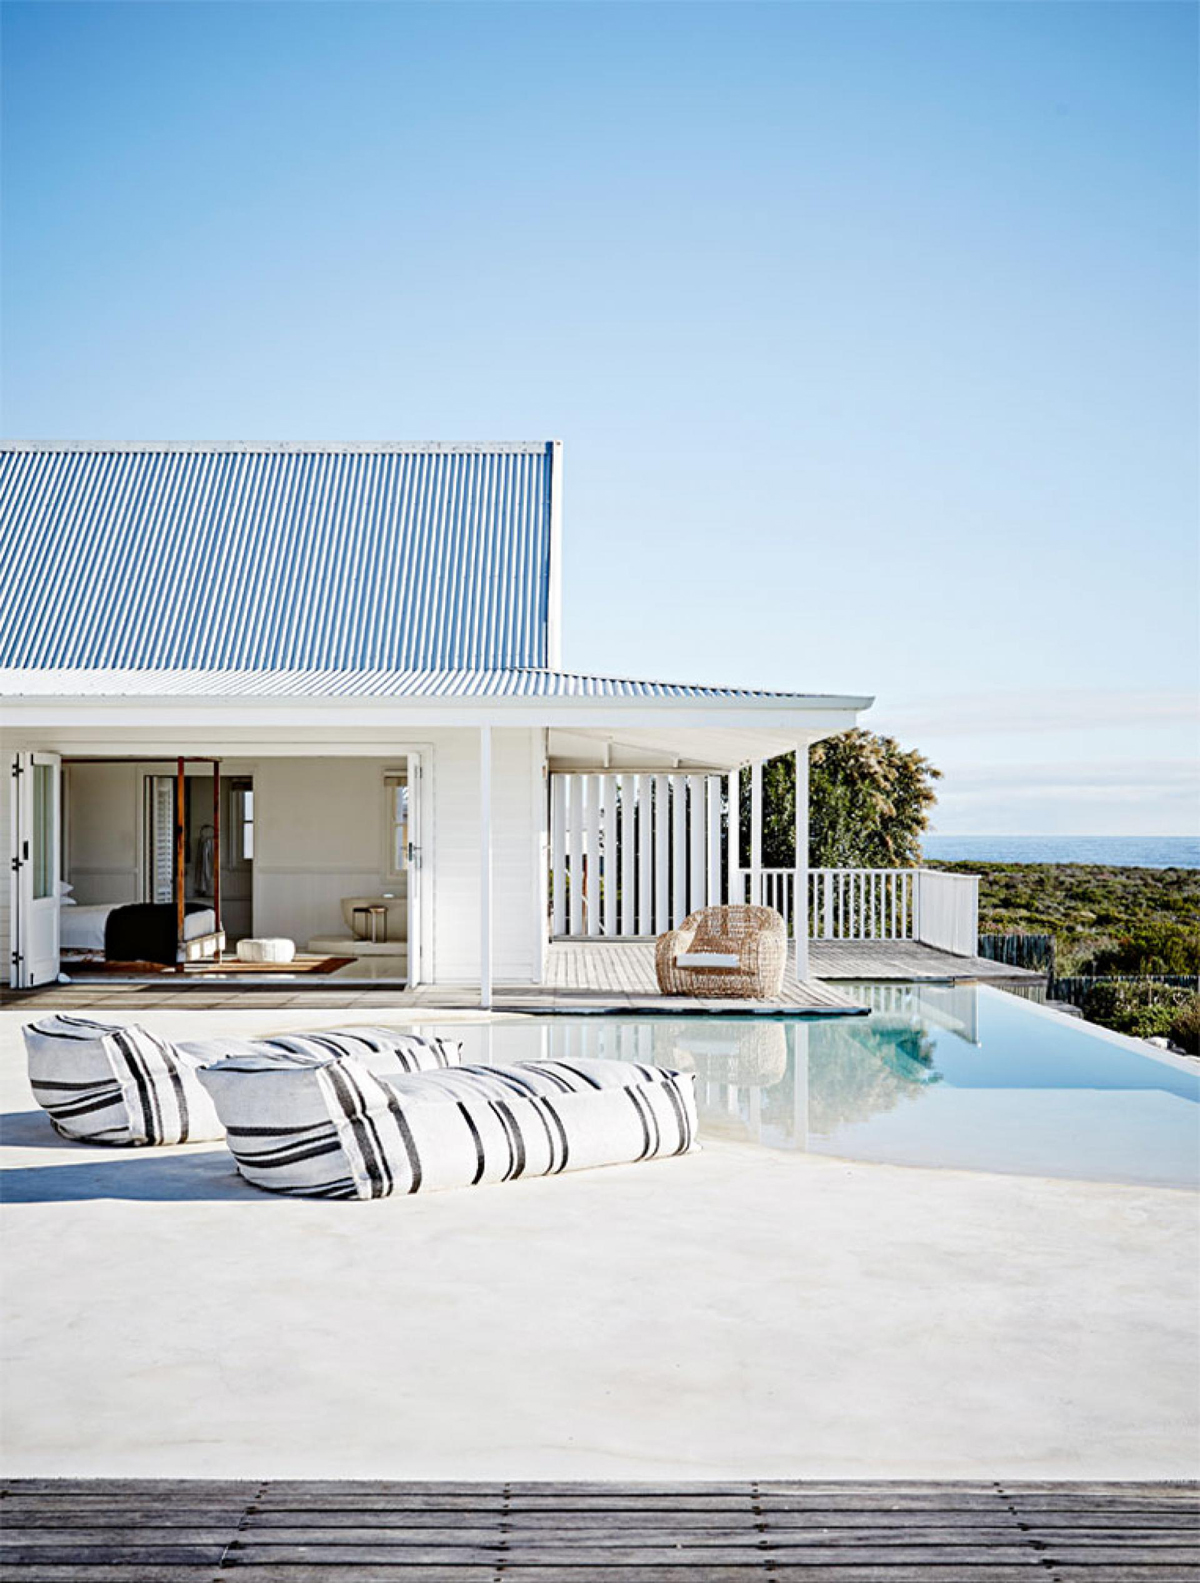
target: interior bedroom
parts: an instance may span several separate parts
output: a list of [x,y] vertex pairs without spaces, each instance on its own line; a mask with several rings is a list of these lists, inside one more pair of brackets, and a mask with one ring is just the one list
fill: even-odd
[[274,760],[225,762],[196,758],[148,761],[81,757],[62,761],[60,954],[62,973],[71,978],[99,974],[131,979],[160,973],[248,982],[358,979],[401,984],[406,981],[409,831],[406,770],[384,772],[371,761]]

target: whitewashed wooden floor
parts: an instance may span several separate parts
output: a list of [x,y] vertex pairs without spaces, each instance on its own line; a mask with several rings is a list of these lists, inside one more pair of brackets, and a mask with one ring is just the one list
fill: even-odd
[[[863,1008],[838,989],[837,980],[945,982],[982,980],[1039,983],[1042,976],[977,958],[959,957],[911,942],[813,942],[810,947],[810,978],[800,984],[789,967],[780,998],[770,1002],[662,997],[655,982],[653,941],[570,940],[554,942],[549,948],[547,982],[540,986],[498,987],[493,1000],[497,1011],[529,1013],[613,1012],[689,1014],[720,1013],[839,1015],[863,1014]],[[181,987],[158,978],[139,984],[124,985],[101,981],[0,994],[0,1005],[108,1010],[171,1007],[225,1009],[240,1005],[272,1007],[470,1010],[478,1007],[478,986],[421,986],[413,990],[356,983],[297,981],[270,985],[247,982]]]
[[998,980],[1027,983],[1045,983],[1044,975],[982,958],[958,956],[915,941],[854,941],[818,940],[810,943],[810,973],[821,980],[983,981]]

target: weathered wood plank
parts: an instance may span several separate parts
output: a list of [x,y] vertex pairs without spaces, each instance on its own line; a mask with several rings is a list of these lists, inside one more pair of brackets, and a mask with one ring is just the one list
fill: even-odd
[[217,1566],[225,1550],[225,1545],[170,1545],[152,1546],[128,1544],[55,1544],[43,1546],[19,1543],[4,1547],[3,1564],[6,1572],[29,1562],[72,1564],[97,1563],[131,1566]]
[[[744,1546],[694,1546],[684,1543],[637,1546],[531,1545],[511,1539],[501,1552],[505,1565],[594,1566],[620,1565],[649,1567],[668,1563],[678,1565],[687,1560],[715,1564],[748,1563],[753,1556],[775,1557],[774,1549]],[[1040,1564],[1038,1551],[1031,1546],[1005,1545],[971,1546],[853,1546],[853,1557],[862,1564],[954,1562],[963,1567],[979,1564]],[[396,1559],[397,1546],[331,1544],[327,1545],[235,1546],[226,1555],[226,1566],[250,1559],[260,1566],[311,1565],[315,1563],[381,1565]],[[421,1564],[475,1564],[502,1559],[499,1547],[446,1546],[431,1549],[405,1547],[405,1558]],[[812,1545],[804,1553],[815,1563],[836,1564],[852,1553],[844,1547]]]
[[176,1564],[170,1565],[84,1564],[72,1565],[31,1563],[23,1564],[19,1572],[0,1572],[0,1583],[217,1583],[224,1575],[211,1566],[196,1567]]
[[232,1541],[239,1532],[235,1522],[220,1528],[182,1529],[168,1527],[158,1528],[141,1525],[113,1527],[83,1525],[65,1525],[49,1529],[10,1526],[5,1518],[0,1534],[0,1560],[17,1548],[103,1545],[176,1550],[182,1547],[205,1547],[218,1550]]

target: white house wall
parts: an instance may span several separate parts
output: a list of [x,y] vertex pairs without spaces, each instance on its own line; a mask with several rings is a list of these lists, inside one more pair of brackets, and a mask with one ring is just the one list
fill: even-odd
[[[0,879],[0,985],[8,985],[12,943],[11,894],[13,881],[10,862],[4,862],[4,875]],[[3,851],[10,853],[12,821],[12,771],[15,755],[13,751],[6,747],[0,753],[0,837],[3,843]]]
[[[318,744],[307,757],[226,755],[222,773],[250,773],[255,787],[254,932],[289,935],[303,946],[311,936],[344,933],[341,897],[387,890],[384,771],[404,768],[405,750],[420,750],[425,764],[424,879],[434,899],[426,945],[425,978],[445,983],[478,981],[480,844],[479,737],[475,729],[441,728],[399,743],[390,757],[321,756]],[[544,944],[545,792],[542,731],[520,728],[493,732],[493,802],[494,972],[498,981],[539,982]],[[141,776],[154,770],[171,771],[170,761],[148,755],[136,762],[69,765],[68,866],[80,903],[136,901],[140,895],[139,850]],[[116,740],[73,745],[67,733],[50,742],[39,732],[38,747],[111,756],[139,751]],[[0,813],[9,831],[12,754],[6,751]],[[0,907],[4,962],[9,956],[9,893],[5,884]],[[194,742],[185,750],[196,754],[207,749]]]
[[139,857],[139,803],[143,771],[140,765],[125,762],[64,764],[64,805],[66,809],[64,868],[74,887],[74,898],[80,905],[136,902],[142,900]]

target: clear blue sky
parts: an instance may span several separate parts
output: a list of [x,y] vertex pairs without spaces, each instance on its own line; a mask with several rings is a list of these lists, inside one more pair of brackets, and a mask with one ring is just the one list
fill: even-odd
[[491,4],[5,4],[4,9],[3,432],[18,439],[564,439],[566,459],[566,663],[575,668],[879,695],[872,722],[929,751],[947,771],[939,829],[964,832],[1184,833],[1195,825],[1197,594],[1196,8],[1178,3]]

